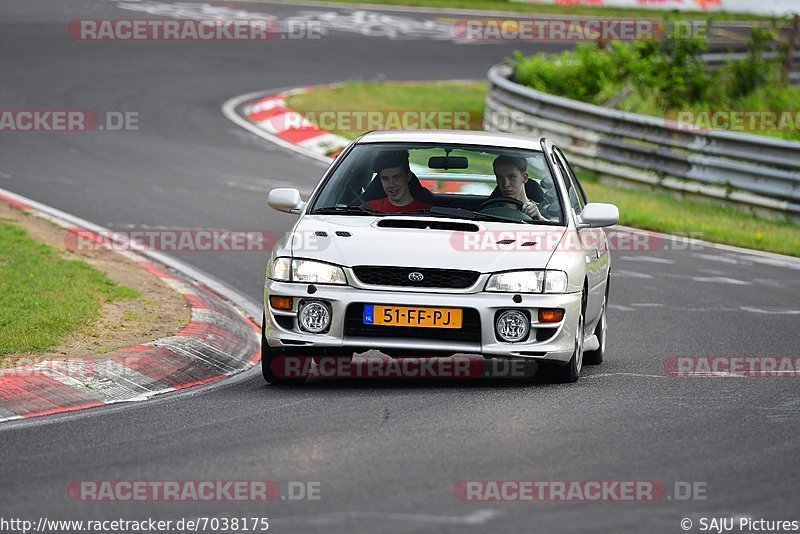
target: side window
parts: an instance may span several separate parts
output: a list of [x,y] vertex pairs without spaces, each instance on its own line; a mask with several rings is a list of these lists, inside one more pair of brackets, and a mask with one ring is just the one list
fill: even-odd
[[570,197],[570,201],[578,214],[587,203],[587,198],[584,191],[572,169],[560,149],[556,148],[554,152],[556,153],[559,164],[559,169],[566,170],[566,176],[568,177],[567,184]]
[[579,194],[582,205],[585,205],[588,201],[585,192],[582,187],[565,156],[563,154],[560,149],[556,148],[556,152],[568,172],[572,186],[576,188],[576,190]]
[[574,180],[570,173],[566,170],[565,165],[561,157],[557,153],[556,163],[560,173],[564,179],[565,185],[567,189],[570,203],[575,213],[580,213],[584,207],[583,199],[579,190],[576,188]]

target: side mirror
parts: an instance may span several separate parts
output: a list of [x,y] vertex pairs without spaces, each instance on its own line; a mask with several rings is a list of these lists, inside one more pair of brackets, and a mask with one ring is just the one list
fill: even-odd
[[298,214],[301,211],[305,204],[302,200],[299,190],[294,188],[277,188],[271,190],[268,197],[268,205],[274,209],[282,212]]
[[619,211],[616,205],[604,203],[588,203],[577,217],[578,228],[595,228],[612,226],[619,222]]

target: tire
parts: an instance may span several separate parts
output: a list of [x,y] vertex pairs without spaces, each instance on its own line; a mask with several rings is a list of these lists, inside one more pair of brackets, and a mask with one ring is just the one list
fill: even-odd
[[591,351],[585,351],[584,356],[583,363],[589,365],[598,365],[603,362],[606,349],[607,332],[608,328],[607,323],[607,311],[608,293],[606,290],[606,294],[604,297],[600,320],[595,328],[594,333],[596,335],[599,342],[599,349]]
[[266,382],[272,385],[284,385],[288,386],[305,384],[307,377],[307,372],[304,376],[297,378],[288,378],[280,376],[273,371],[273,364],[278,358],[295,356],[303,359],[302,370],[310,369],[311,358],[297,354],[293,354],[284,350],[277,349],[270,347],[264,335],[266,322],[263,316],[262,323],[261,358],[262,374]]
[[583,302],[576,329],[575,346],[571,359],[566,365],[560,365],[550,362],[544,362],[540,363],[540,372],[544,380],[550,383],[572,383],[577,381],[583,364],[585,329],[585,322],[584,322],[586,299],[586,294],[584,293],[583,298]]

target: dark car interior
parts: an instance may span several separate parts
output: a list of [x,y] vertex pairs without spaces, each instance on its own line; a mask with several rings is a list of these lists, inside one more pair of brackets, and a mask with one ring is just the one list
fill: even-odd
[[[425,167],[431,172],[425,172],[424,181],[458,182],[458,176],[493,175],[492,162],[498,155],[520,152],[486,150],[478,147],[411,147],[409,160],[416,168]],[[341,171],[346,178],[338,179],[339,187],[330,188],[324,203],[328,206],[364,206],[367,202],[387,197],[381,182],[374,171],[374,163],[377,157],[386,152],[397,152],[396,144],[390,148],[374,146],[364,148],[361,154],[351,154]],[[527,222],[533,221],[528,216],[521,213],[521,203],[510,198],[505,203],[498,188],[494,187],[489,194],[481,194],[479,190],[466,191],[432,191],[426,187],[413,171],[409,185],[409,192],[413,198],[437,208],[479,212]],[[530,177],[525,184],[526,197],[538,204],[543,214],[553,222],[560,217],[560,207],[547,212],[548,200],[552,201],[552,190],[549,197],[542,185],[550,175],[536,169],[535,165],[528,170]],[[480,182],[485,186],[492,183]],[[526,157],[531,157],[531,153],[526,153]]]

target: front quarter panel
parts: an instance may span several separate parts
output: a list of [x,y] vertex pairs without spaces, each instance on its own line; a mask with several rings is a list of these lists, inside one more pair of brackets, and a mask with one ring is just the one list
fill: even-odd
[[587,272],[586,255],[580,246],[575,246],[578,241],[578,236],[574,229],[570,228],[564,235],[557,246],[547,266],[547,270],[558,270],[566,272],[568,277],[568,284],[567,293],[573,293],[582,291],[584,282],[587,276]]

